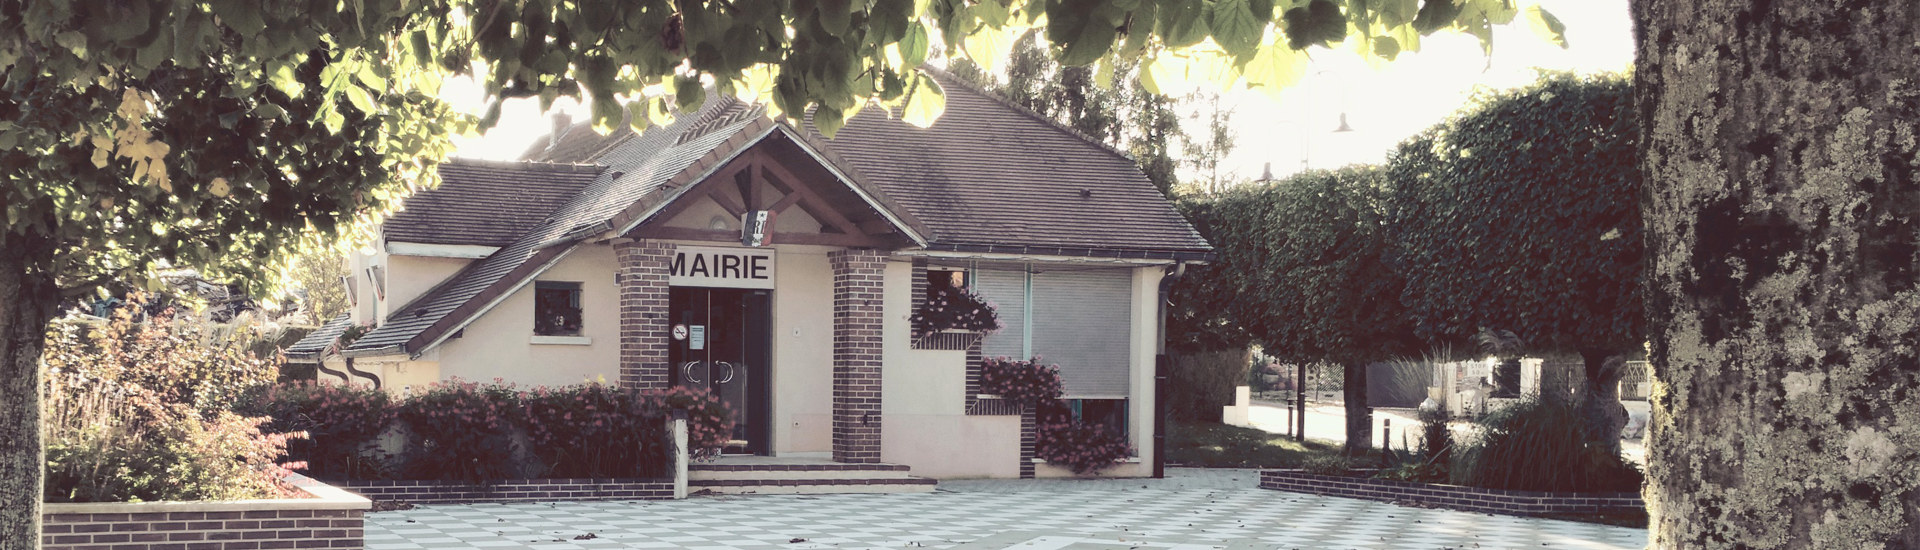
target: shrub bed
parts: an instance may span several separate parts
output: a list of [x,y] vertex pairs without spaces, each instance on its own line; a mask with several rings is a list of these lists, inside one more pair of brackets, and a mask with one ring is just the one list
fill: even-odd
[[46,502],[115,502],[172,500],[236,500],[289,496],[294,490],[278,481],[283,470],[276,465],[289,439],[300,437],[298,432],[271,434],[261,431],[265,418],[243,416],[227,410],[250,387],[271,382],[277,370],[274,360],[256,358],[235,338],[213,338],[198,323],[177,319],[172,310],[161,311],[140,323],[133,322],[133,312],[142,310],[146,300],[136,295],[106,322],[67,320],[57,321],[47,335],[43,392],[46,424]]
[[1005,400],[1034,410],[1036,415],[1035,456],[1053,464],[1069,468],[1077,475],[1093,474],[1131,456],[1133,452],[1124,433],[1103,424],[1075,419],[1071,409],[1060,398],[1065,391],[1056,366],[1043,364],[1039,357],[1024,361],[1015,361],[1003,357],[983,361],[981,373],[982,392],[998,395]]
[[[319,478],[358,481],[402,479],[454,481],[477,484],[524,478],[653,478],[665,475],[673,449],[664,423],[674,409],[688,410],[690,454],[698,460],[717,456],[732,434],[732,417],[718,398],[705,391],[677,387],[663,390],[634,390],[594,383],[522,391],[498,379],[486,384],[456,379],[430,386],[408,399],[392,403],[378,390],[345,388],[336,385],[286,384],[259,393],[251,407],[271,416],[275,430],[305,430],[319,435],[308,445],[296,446],[297,457],[329,465],[310,471]],[[398,453],[381,452],[375,439],[389,433]]]

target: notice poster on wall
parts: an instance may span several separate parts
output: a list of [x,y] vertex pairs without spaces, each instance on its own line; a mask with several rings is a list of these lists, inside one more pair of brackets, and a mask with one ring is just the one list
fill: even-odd
[[756,289],[773,289],[775,278],[775,250],[767,248],[734,248],[678,246],[669,267],[669,286]]

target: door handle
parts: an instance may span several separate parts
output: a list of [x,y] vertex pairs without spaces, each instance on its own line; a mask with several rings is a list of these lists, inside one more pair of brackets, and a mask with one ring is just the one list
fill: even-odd
[[705,381],[697,379],[694,374],[694,368],[700,364],[700,361],[687,361],[681,366],[682,372],[682,377],[683,381],[694,383],[702,383]]
[[717,381],[718,384],[725,384],[731,382],[735,375],[735,365],[729,362],[717,362],[718,365],[725,365],[727,369],[726,371],[725,378]]

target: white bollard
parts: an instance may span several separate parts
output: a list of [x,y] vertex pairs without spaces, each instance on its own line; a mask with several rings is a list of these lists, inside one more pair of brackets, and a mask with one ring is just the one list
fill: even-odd
[[673,411],[670,426],[674,448],[674,499],[685,499],[688,495],[688,477],[690,457],[687,411],[683,409],[677,409]]

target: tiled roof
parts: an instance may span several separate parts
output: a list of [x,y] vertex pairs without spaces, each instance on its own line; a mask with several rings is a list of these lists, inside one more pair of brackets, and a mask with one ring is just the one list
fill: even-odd
[[327,351],[351,323],[349,313],[343,312],[325,323],[286,349],[285,353],[288,359],[298,362],[317,362]]
[[405,200],[405,207],[382,225],[383,236],[386,241],[504,247],[536,226],[595,179],[602,168],[596,165],[537,162],[507,162],[455,159],[438,166],[443,181],[438,187],[421,192]]
[[605,169],[588,185],[527,232],[488,257],[468,264],[464,269],[405,306],[391,309],[385,323],[354,342],[346,352],[350,355],[378,355],[418,352],[445,336],[538,271],[555,262],[583,238],[594,235],[633,216],[642,199],[676,178],[688,179],[682,172],[694,170],[723,149],[722,143],[742,143],[735,135],[768,127],[765,116],[741,117],[722,127],[710,128],[698,137],[683,141],[679,138],[711,111],[745,108],[739,102],[724,97],[703,107],[701,112],[679,118],[674,124],[655,128],[633,137],[601,136],[614,142],[632,144],[602,153],[593,160]]
[[[935,71],[947,94],[947,113],[931,128],[916,128],[875,109],[866,109],[830,140],[812,132],[791,132],[829,164],[898,215],[934,249],[1128,257],[1204,256],[1211,248],[1128,158],[1112,149]],[[722,96],[672,124],[636,134],[623,127],[604,137],[581,125],[572,125],[557,145],[530,149],[529,160],[570,163],[591,162],[604,168],[593,181],[490,257],[475,262],[410,304],[393,310],[386,323],[350,345],[349,355],[420,353],[563,255],[583,238],[629,227],[671,196],[661,190],[683,189],[741,149],[785,126],[766,119],[763,109]]]
[[1207,251],[1211,248],[1127,156],[975,88],[939,70],[932,71],[946,91],[946,111],[931,128],[914,127],[875,108],[864,109],[832,138],[820,141],[852,166],[867,183],[876,185],[934,232],[932,248],[1062,250]]

